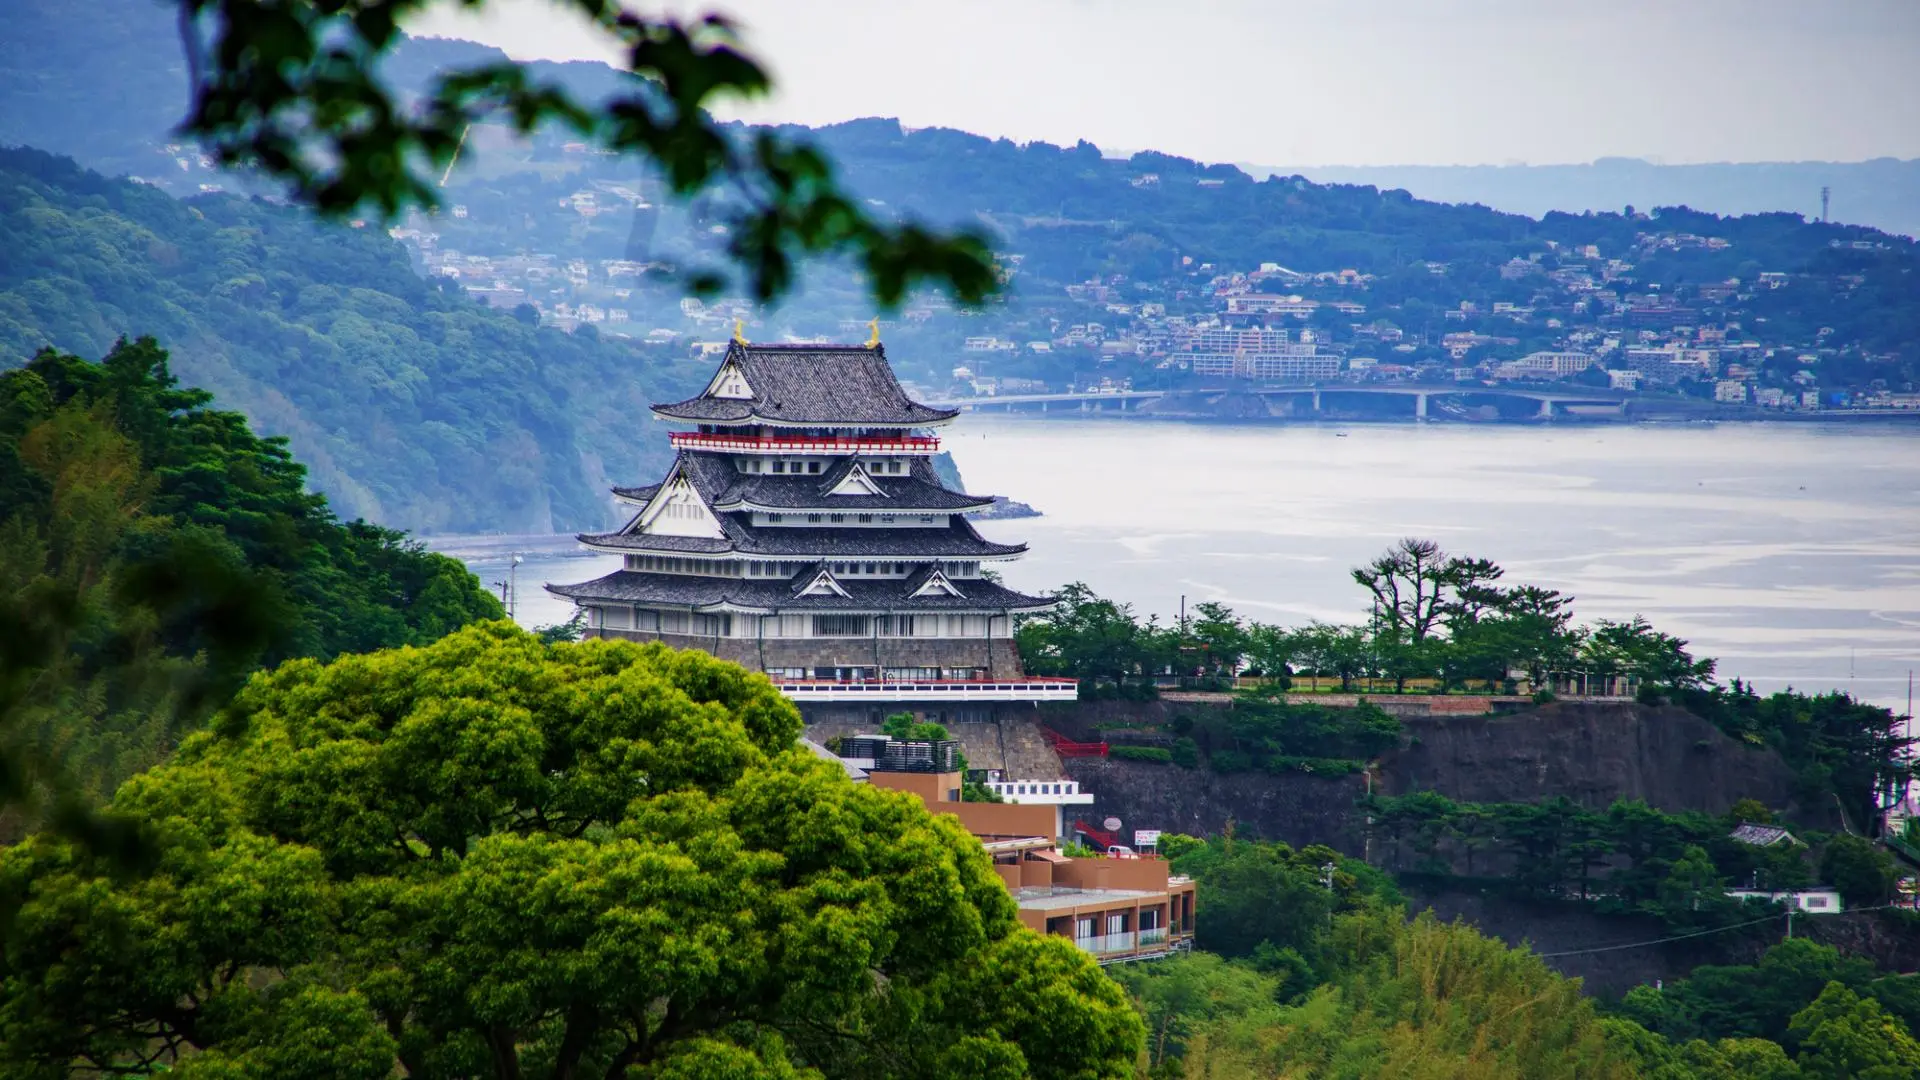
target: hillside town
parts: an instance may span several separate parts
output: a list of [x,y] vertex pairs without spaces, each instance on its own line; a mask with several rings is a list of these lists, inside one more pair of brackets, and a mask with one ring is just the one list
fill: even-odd
[[[1856,374],[1881,359],[1832,327],[1770,316],[1799,292],[1843,300],[1867,283],[1865,275],[1761,270],[1667,288],[1640,271],[1649,263],[1728,255],[1733,243],[1723,237],[1647,228],[1619,251],[1545,240],[1539,250],[1492,265],[1431,261],[1419,265],[1425,282],[1345,268],[1301,270],[1273,261],[1242,269],[1184,257],[1157,278],[1114,273],[1060,285],[1029,274],[1018,251],[999,256],[1007,297],[983,310],[960,310],[939,296],[915,296],[887,324],[887,332],[933,363],[903,375],[953,396],[995,396],[1145,388],[1185,389],[1296,384],[1511,386],[1568,383],[1614,394],[1684,397],[1754,411],[1920,410],[1920,387]],[[805,325],[737,298],[695,299],[659,284],[671,267],[642,259],[456,249],[440,235],[458,233],[473,211],[461,204],[392,229],[428,274],[449,280],[488,305],[568,330],[583,327],[679,355],[712,356],[724,351],[732,327],[743,324],[761,337],[801,343],[853,338],[867,327],[865,313],[849,311],[831,322]],[[651,213],[639,187],[599,181],[554,200],[552,211],[585,222]],[[1833,240],[1835,252],[1866,259],[1888,250],[1884,239]]]

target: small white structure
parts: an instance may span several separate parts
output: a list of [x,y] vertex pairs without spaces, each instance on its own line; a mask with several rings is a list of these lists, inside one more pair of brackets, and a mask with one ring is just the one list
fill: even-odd
[[1838,890],[1830,887],[1816,887],[1811,889],[1774,891],[1751,889],[1732,889],[1727,892],[1728,897],[1741,900],[1759,899],[1785,905],[1807,914],[1839,914],[1843,909],[1843,902]]
[[1064,807],[1070,805],[1092,805],[1095,797],[1090,793],[1082,793],[1078,782],[1069,780],[1007,780],[991,774],[985,786],[1000,796],[1005,802],[1013,804],[1050,805],[1055,806],[1055,836],[1066,835],[1066,817]]

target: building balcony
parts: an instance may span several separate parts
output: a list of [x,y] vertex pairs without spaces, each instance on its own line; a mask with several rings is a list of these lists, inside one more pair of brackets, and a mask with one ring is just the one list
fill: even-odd
[[949,702],[1034,701],[1072,701],[1077,699],[1077,680],[1058,678],[1024,678],[1009,680],[885,680],[843,681],[776,678],[772,681],[783,695],[797,702],[902,701]]
[[670,434],[670,443],[676,449],[776,455],[808,454],[861,455],[922,455],[938,452],[941,444],[939,437],[925,436],[886,437],[882,436],[838,437],[803,436],[762,436],[713,433],[684,432]]

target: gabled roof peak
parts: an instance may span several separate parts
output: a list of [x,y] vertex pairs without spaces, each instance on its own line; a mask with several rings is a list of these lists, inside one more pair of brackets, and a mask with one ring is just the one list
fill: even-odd
[[[677,403],[654,405],[654,411],[663,417],[696,422],[744,423],[756,421],[795,425],[866,425],[911,426],[942,423],[958,415],[955,411],[933,409],[909,399],[893,374],[882,345],[809,344],[753,344],[737,340],[730,342],[714,378],[700,396]],[[748,396],[733,396],[743,389]]]

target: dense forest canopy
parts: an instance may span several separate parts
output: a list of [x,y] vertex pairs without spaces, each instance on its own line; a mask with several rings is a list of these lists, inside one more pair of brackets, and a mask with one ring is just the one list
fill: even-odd
[[159,868],[122,888],[64,841],[44,836],[0,853],[0,1070],[14,1076],[177,1067],[200,1076],[424,1076],[704,1078],[846,1076],[1116,1079],[1130,1075],[1142,1028],[1118,987],[1072,942],[1027,931],[977,840],[909,795],[858,783],[797,745],[801,717],[764,678],[697,652],[624,642],[549,645],[499,622],[460,631],[428,647],[288,665],[251,683],[175,760],[125,785],[114,805],[153,822]]
[[651,400],[672,400],[686,383],[705,374],[611,341],[538,328],[431,284],[413,270],[403,249],[378,230],[323,226],[296,209],[225,195],[178,201],[153,188],[88,172],[66,160],[30,150],[0,150],[0,242],[10,255],[0,266],[0,358],[17,365],[45,346],[100,356],[120,337],[152,333],[173,347],[180,375],[215,392],[262,431],[283,436],[340,511],[413,531],[547,531],[602,523],[608,483],[644,474],[665,456],[664,441],[637,436],[632,426]]
[[241,415],[212,407],[211,394],[178,385],[165,350],[145,338],[116,344],[99,363],[47,348],[0,378],[0,617],[8,628],[0,654],[0,746],[70,773],[81,790],[104,798],[131,773],[156,763],[253,669],[295,657],[321,657],[431,641],[469,622],[502,617],[501,605],[458,561],[423,550],[400,533],[360,520],[340,521],[281,440],[256,436]]

